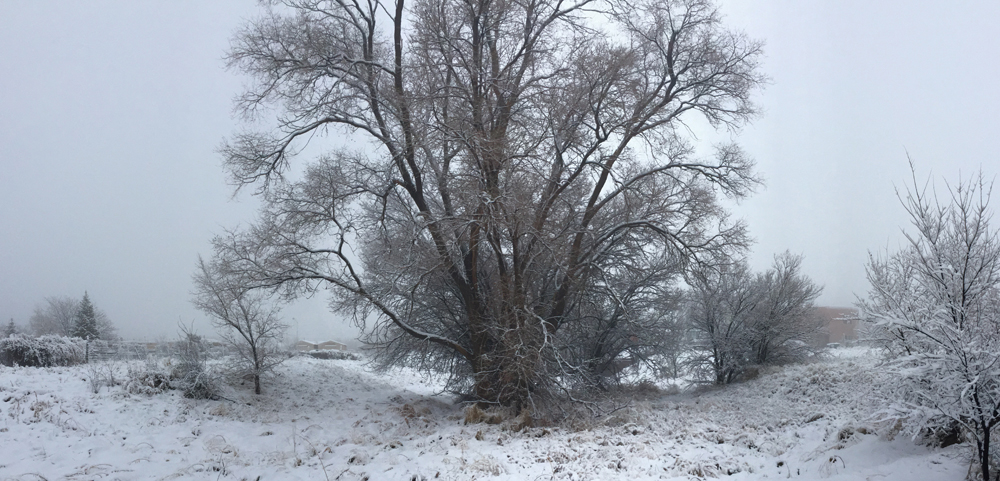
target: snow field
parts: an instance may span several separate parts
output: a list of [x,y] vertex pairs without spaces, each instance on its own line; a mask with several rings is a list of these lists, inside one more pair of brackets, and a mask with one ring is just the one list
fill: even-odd
[[495,424],[464,424],[464,411],[447,396],[434,395],[437,385],[406,369],[380,375],[368,372],[361,361],[329,361],[297,356],[282,365],[261,396],[253,396],[246,386],[229,386],[222,401],[184,399],[176,390],[152,395],[127,393],[120,387],[104,387],[95,395],[88,386],[86,365],[61,368],[0,368],[0,479],[206,479],[473,480],[600,480],[707,479],[960,480],[966,475],[968,446],[934,450],[918,445],[889,426],[875,426],[868,419],[880,403],[877,361],[863,349],[838,350],[828,360],[769,370],[746,383],[676,395],[649,393],[626,408],[599,419],[578,419],[560,426],[536,426],[513,432],[514,419]]

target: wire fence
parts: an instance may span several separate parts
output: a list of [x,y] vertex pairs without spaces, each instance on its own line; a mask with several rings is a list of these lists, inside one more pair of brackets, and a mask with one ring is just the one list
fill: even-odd
[[[93,340],[86,343],[87,359],[91,362],[98,362],[118,360],[141,360],[150,357],[176,357],[181,348],[182,341],[156,342],[115,341]],[[202,355],[210,359],[220,358],[233,353],[230,347],[222,343],[208,341],[201,343]]]

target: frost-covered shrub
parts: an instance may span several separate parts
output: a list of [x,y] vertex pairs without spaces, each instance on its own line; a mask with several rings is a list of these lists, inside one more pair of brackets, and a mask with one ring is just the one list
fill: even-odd
[[130,376],[127,380],[124,386],[125,390],[131,394],[140,394],[151,395],[160,393],[170,388],[169,377],[164,373],[143,371],[137,373],[135,377]]
[[346,351],[324,350],[322,351],[316,350],[314,351],[309,351],[303,354],[319,359],[328,360],[360,360],[361,358],[358,354]]
[[509,416],[509,410],[501,407],[496,407],[485,409],[480,408],[477,404],[473,404],[465,409],[464,423],[468,425],[481,423],[492,424],[500,424],[505,418]]
[[949,422],[945,421],[942,425],[925,427],[918,432],[918,439],[925,444],[932,447],[946,447],[963,442],[965,437],[961,425],[953,421]]
[[200,336],[185,330],[184,337],[178,344],[178,362],[170,374],[171,387],[182,390],[184,396],[188,398],[201,399],[219,399],[217,381],[207,368],[206,363],[206,348]]
[[184,396],[188,398],[199,399],[210,399],[215,400],[219,399],[217,379],[209,373],[204,371],[199,373],[190,373],[186,376],[178,381],[177,384],[182,391]]
[[161,369],[150,358],[144,364],[134,363],[129,364],[125,382],[122,387],[129,393],[134,394],[154,395],[165,391],[171,387],[168,373]]
[[101,366],[96,363],[88,363],[86,367],[87,377],[88,382],[91,392],[95,394],[99,392],[101,386],[104,385]]
[[99,392],[101,387],[106,386],[110,388],[121,385],[126,379],[121,375],[120,370],[122,366],[121,362],[115,361],[97,361],[90,359],[85,370],[90,389],[95,395]]
[[128,368],[125,380],[121,383],[124,390],[130,394],[155,395],[173,389],[182,391],[184,397],[199,399],[218,399],[218,393],[217,384],[215,378],[209,371],[204,362],[194,358],[182,347],[177,358],[166,358],[157,363],[153,358],[149,358],[143,363],[132,362],[128,364]]
[[24,366],[39,367],[64,366],[81,363],[85,358],[85,345],[82,339],[57,336],[44,336],[33,338],[17,334],[0,339],[0,363],[7,366]]
[[645,379],[636,383],[624,384],[619,387],[620,394],[628,395],[632,399],[648,399],[656,397],[661,397],[665,392],[652,381]]

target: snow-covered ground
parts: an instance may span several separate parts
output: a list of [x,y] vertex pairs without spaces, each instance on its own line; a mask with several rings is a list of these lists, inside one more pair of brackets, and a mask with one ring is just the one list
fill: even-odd
[[966,445],[934,450],[915,444],[908,435],[894,436],[888,427],[873,425],[868,417],[878,404],[876,360],[863,349],[834,350],[828,360],[766,371],[757,379],[725,388],[674,395],[647,393],[630,407],[598,420],[580,420],[561,427],[532,427],[513,433],[510,423],[465,425],[463,410],[446,396],[434,396],[435,386],[406,370],[379,376],[368,372],[362,362],[295,357],[284,364],[261,397],[242,387],[231,387],[223,401],[190,400],[173,391],[151,396],[126,394],[119,386],[91,393],[86,366],[42,369],[0,367],[0,479],[141,479],[464,480],[635,480],[715,478],[945,481],[964,479],[968,466]]

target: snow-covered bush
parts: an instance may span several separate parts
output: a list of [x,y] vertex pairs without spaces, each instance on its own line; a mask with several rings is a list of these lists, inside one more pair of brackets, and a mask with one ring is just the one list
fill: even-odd
[[178,344],[178,362],[170,372],[171,388],[182,390],[185,397],[199,399],[217,399],[219,390],[217,380],[209,371],[206,365],[206,349],[201,337],[184,328],[182,340]]
[[158,369],[148,361],[145,365],[133,363],[129,365],[128,371],[122,388],[130,394],[135,394],[154,395],[165,391],[170,388],[169,375]]
[[38,367],[65,366],[83,362],[85,357],[85,344],[81,339],[56,336],[42,336],[34,339],[20,334],[16,334],[0,339],[0,363],[7,366],[27,366]]
[[161,393],[171,388],[170,381],[170,372],[163,363],[169,363],[170,359],[159,359],[148,355],[143,362],[130,361],[126,365],[125,379],[122,383],[122,389],[131,394],[143,394],[149,396]]
[[97,394],[102,386],[104,385],[101,363],[98,363],[88,363],[86,367],[87,379],[90,389],[93,394]]
[[361,356],[355,353],[347,351],[327,350],[306,351],[304,354],[314,358],[326,360],[360,360]]
[[863,315],[875,328],[875,333],[893,360],[891,365],[897,378],[897,401],[886,409],[887,416],[907,420],[911,431],[931,430],[957,423],[976,444],[977,468],[985,481],[998,465],[991,443],[992,430],[1000,423],[1000,239],[990,225],[989,199],[992,186],[980,173],[974,180],[948,187],[947,205],[942,205],[935,191],[915,185],[902,202],[910,215],[915,232],[906,233],[908,243],[901,251],[891,255],[872,256],[866,269],[871,288],[868,300],[860,303]]

